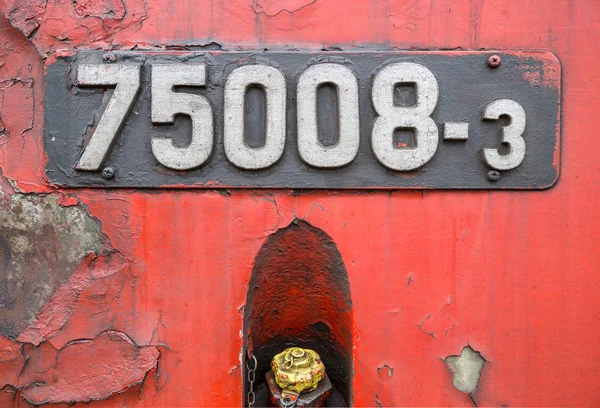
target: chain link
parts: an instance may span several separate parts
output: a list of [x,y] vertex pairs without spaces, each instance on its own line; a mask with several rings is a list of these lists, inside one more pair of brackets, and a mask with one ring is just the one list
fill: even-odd
[[[257,368],[257,360],[255,356],[251,354],[250,358],[246,362],[246,367],[248,371],[247,377],[249,384],[249,389],[247,397],[248,407],[251,408],[254,406],[256,397],[254,390],[255,373]],[[253,367],[250,367],[250,361],[253,361]]]

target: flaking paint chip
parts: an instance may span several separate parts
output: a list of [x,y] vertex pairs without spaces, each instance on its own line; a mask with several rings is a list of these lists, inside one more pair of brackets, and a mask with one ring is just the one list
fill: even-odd
[[478,351],[473,350],[470,346],[465,346],[461,352],[460,356],[448,356],[444,360],[450,370],[453,374],[453,384],[455,388],[462,392],[471,394],[476,390],[485,361],[485,360]]

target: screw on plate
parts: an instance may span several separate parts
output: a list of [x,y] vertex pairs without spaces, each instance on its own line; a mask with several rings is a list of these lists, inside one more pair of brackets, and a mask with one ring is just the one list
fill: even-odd
[[501,175],[499,171],[495,170],[490,170],[487,174],[488,179],[491,181],[495,181],[499,180]]
[[112,63],[116,62],[117,58],[115,54],[111,52],[107,53],[106,52],[103,56],[103,61],[107,63]]
[[101,175],[104,179],[110,179],[114,178],[115,174],[115,170],[111,167],[107,167],[102,170]]
[[488,66],[492,68],[496,68],[501,64],[501,60],[500,56],[496,55],[493,55],[488,58]]

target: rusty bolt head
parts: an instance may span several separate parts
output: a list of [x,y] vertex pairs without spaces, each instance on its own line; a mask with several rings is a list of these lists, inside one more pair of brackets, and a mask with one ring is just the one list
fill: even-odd
[[495,170],[490,170],[487,174],[488,179],[491,181],[495,181],[499,180],[501,175],[499,171]]
[[103,61],[107,63],[112,63],[116,62],[117,58],[115,54],[110,52],[109,53],[105,53],[103,56]]
[[501,60],[500,56],[496,55],[493,55],[488,58],[488,66],[492,68],[496,68],[501,64]]
[[115,174],[115,170],[111,167],[107,167],[102,170],[101,175],[104,179],[110,179],[114,178]]

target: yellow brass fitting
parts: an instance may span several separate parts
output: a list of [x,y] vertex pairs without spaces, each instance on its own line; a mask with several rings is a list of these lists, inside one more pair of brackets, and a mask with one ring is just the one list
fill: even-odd
[[325,368],[318,354],[313,350],[296,347],[291,347],[278,354],[273,357],[271,364],[272,371],[277,385],[284,391],[294,392],[299,394],[312,391],[316,388],[325,375]]

